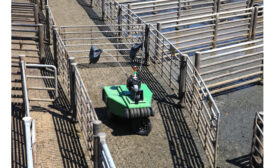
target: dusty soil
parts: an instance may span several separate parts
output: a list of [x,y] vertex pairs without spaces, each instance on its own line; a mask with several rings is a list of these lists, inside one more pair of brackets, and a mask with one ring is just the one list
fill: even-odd
[[[207,161],[194,133],[190,131],[187,123],[184,117],[184,111],[176,106],[174,101],[166,89],[156,79],[160,76],[153,76],[151,72],[145,67],[140,75],[142,80],[150,87],[154,94],[156,111],[156,116],[152,117],[151,120],[153,127],[152,132],[146,137],[133,134],[129,129],[129,122],[118,120],[114,122],[110,122],[106,120],[106,109],[102,99],[101,91],[103,86],[107,85],[122,84],[126,84],[126,77],[119,67],[114,64],[100,64],[100,61],[97,65],[79,64],[78,67],[87,89],[95,107],[97,113],[100,119],[103,123],[102,131],[107,132],[107,143],[109,147],[115,163],[117,167],[203,167],[207,165]],[[86,25],[103,24],[99,19],[96,12],[89,7],[81,0],[76,1],[72,0],[61,0],[57,1],[50,1],[51,9],[58,25]],[[130,73],[132,72],[129,64],[123,64],[124,68]]]
[[263,111],[263,87],[260,85],[257,85],[246,88],[230,93],[214,97],[219,108],[221,113],[220,123],[219,140],[218,163],[219,167],[248,167],[249,159],[250,159],[249,154],[251,150],[253,129],[253,125],[255,113],[259,111]]

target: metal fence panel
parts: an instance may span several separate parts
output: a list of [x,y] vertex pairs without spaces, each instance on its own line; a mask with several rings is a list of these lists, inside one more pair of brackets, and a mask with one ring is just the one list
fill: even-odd
[[264,151],[263,152],[264,143],[263,145],[264,139],[264,132],[263,112],[257,112],[255,116],[253,131],[252,144],[251,150],[250,167],[253,168],[263,167],[263,157]]
[[196,68],[198,66],[197,63],[194,66],[192,62],[188,56],[187,63],[186,77],[185,92],[185,106],[190,113],[193,122],[197,131],[203,147],[205,151],[211,167],[216,167],[217,165],[218,137],[219,127],[220,113],[218,108],[212,96],[207,87]]
[[82,133],[83,131],[85,145],[90,153],[90,156],[92,156],[93,146],[93,121],[98,120],[98,118],[96,114],[91,100],[86,89],[79,72],[76,66],[74,66],[75,78],[75,99],[76,105],[77,119],[79,123]]
[[67,52],[63,42],[59,34],[55,28],[54,30],[54,34],[56,41],[56,59],[58,60],[54,60],[57,62],[58,75],[60,84],[62,87],[68,100],[70,101],[70,65],[68,52]]
[[255,83],[263,80],[263,39],[258,40],[250,41],[216,49],[200,52],[196,52],[196,58],[195,62],[199,62],[198,70],[206,83],[212,94],[222,92],[238,87],[248,84]]
[[[103,52],[100,57],[99,63],[112,61],[114,59],[108,59],[113,56],[117,61],[122,62],[129,62],[130,58],[129,56],[131,48],[134,44],[140,44],[144,42],[144,33],[145,29],[143,24],[138,24],[130,25],[122,24],[120,25],[114,25],[80,26],[64,26],[58,27],[66,48],[71,57],[74,57],[77,61],[77,63],[89,64],[89,54],[92,46],[96,47],[103,50]],[[143,53],[144,47],[137,53],[137,58],[143,58]],[[128,27],[131,26],[130,30]]]

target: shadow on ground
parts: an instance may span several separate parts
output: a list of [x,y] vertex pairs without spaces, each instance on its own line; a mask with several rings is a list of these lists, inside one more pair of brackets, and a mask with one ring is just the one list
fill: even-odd
[[[138,74],[143,83],[146,83],[153,93],[156,101],[156,105],[158,106],[159,112],[162,118],[166,132],[174,166],[175,167],[204,167],[204,165],[201,158],[193,138],[186,122],[183,114],[183,110],[179,107],[171,97],[156,79],[148,69],[147,67],[143,67],[142,71]],[[116,123],[115,125],[107,121],[106,122],[106,117],[104,108],[96,109],[98,116],[102,122],[114,130],[114,136],[117,132],[118,135],[127,134],[129,133],[129,130],[125,130],[124,124],[128,124],[127,122],[118,124]],[[104,24],[100,19],[96,12],[83,0],[76,0],[83,8],[94,22],[101,25]],[[116,127],[124,128],[124,132],[122,131],[116,131]]]
[[11,167],[21,167],[26,168],[27,166],[27,162],[25,144],[25,138],[24,123],[22,119],[24,116],[25,115],[24,108],[23,106],[17,105],[12,104],[11,111],[11,121],[12,119],[11,126],[11,154],[12,162]]
[[235,166],[237,166],[241,168],[249,168],[249,166],[250,156],[252,155],[248,154],[246,155],[244,155],[230,160],[226,160],[227,162]]

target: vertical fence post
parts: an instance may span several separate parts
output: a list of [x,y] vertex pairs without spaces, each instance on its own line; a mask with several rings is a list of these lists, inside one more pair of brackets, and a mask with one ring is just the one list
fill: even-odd
[[249,0],[247,3],[247,8],[249,8],[253,6],[254,4],[254,0]]
[[40,58],[43,63],[45,60],[45,50],[44,46],[45,48],[44,43],[44,26],[43,24],[39,24],[38,26],[39,34],[39,44]]
[[156,14],[157,14],[156,8],[156,4],[157,5],[155,1],[154,0],[153,7],[153,12],[151,13]]
[[175,55],[175,47],[174,49],[173,45],[170,44],[171,58],[169,68],[170,66],[169,71],[170,71],[169,76],[169,82],[170,86],[169,84],[170,88],[172,85],[172,70],[173,62]]
[[100,147],[99,149],[100,138],[98,134],[100,133],[101,129],[101,121],[99,120],[95,120],[93,123],[93,139],[94,137],[93,142],[94,142],[93,147],[93,154],[94,168],[99,168],[99,160],[100,154],[99,156]]
[[118,30],[119,32],[118,31],[118,36],[121,42],[122,40],[122,8],[119,4],[118,15],[118,25],[119,25]]
[[58,65],[57,50],[57,35],[56,34],[57,30],[55,26],[52,27],[53,37],[53,45],[54,59],[54,63],[56,67],[58,73]]
[[49,7],[50,6],[46,5],[46,19],[47,33],[47,40],[49,45],[51,44],[51,40],[50,33],[51,35],[50,30],[50,19],[49,14],[50,16],[49,11]]
[[105,18],[106,13],[104,12],[106,12],[105,5],[105,0],[101,0],[102,4],[102,21],[105,21],[106,17]]
[[100,146],[99,148],[100,142],[100,137],[98,135],[94,135],[93,143],[94,141],[93,148],[93,152],[94,158],[93,156],[94,162],[94,168],[99,168],[99,160],[100,154],[99,152],[100,148],[99,150]]
[[91,9],[92,8],[94,7],[94,0],[90,0]]
[[40,0],[41,2],[41,10],[44,10],[45,9],[44,5],[45,5],[44,1],[45,2],[44,0]]
[[219,142],[218,140],[219,138],[219,125],[220,119],[220,115],[218,112],[217,116],[216,127],[215,137],[216,136],[215,144],[215,148],[214,161],[214,167],[217,167],[217,162],[218,154],[218,150],[219,144],[218,146]]
[[216,0],[216,6],[214,14],[215,13],[221,12],[220,11],[220,4],[221,4],[220,0]]
[[25,127],[25,132],[26,136],[25,134],[26,142],[26,146],[27,160],[27,164],[29,168],[33,168],[33,158],[32,151],[31,136],[31,132],[30,130],[32,119],[31,117],[24,117],[23,119]]
[[71,106],[70,108],[73,115],[74,113],[73,109],[74,109],[75,104],[74,100],[75,102],[74,95],[75,95],[74,92],[75,75],[73,72],[73,69],[72,64],[75,63],[75,58],[73,57],[69,57],[68,60],[69,65],[67,66],[69,66],[68,70],[69,70],[70,90],[70,100]]
[[76,81],[75,77],[76,78],[75,72],[77,64],[76,62],[75,64],[75,60],[74,58],[72,59],[71,57],[70,62],[71,62],[70,65],[71,69],[70,78],[70,86],[71,86],[70,90],[71,96],[71,101],[72,117],[73,121],[75,122],[77,121],[77,117],[76,104],[77,104],[75,94],[76,96],[76,90],[75,85]]
[[147,24],[145,26],[145,63],[143,64],[148,65],[149,65],[148,61],[150,60],[150,56],[149,52],[150,46],[150,26],[151,25]]
[[32,119],[32,125],[31,123],[32,129],[31,127],[32,137],[32,142],[33,156],[33,161],[34,159],[33,163],[35,166],[33,167],[37,167],[37,156],[36,141],[36,134],[35,125],[35,121],[36,120]]
[[255,8],[252,8],[251,13],[250,19],[249,30],[248,39],[251,40],[252,40],[252,37],[254,25],[254,20]]
[[38,8],[40,11],[41,7],[41,0],[36,0],[37,6],[38,4]]
[[39,9],[37,4],[35,4],[34,7],[34,14],[35,20],[35,24],[39,24]]
[[[178,7],[177,20],[182,19],[181,18],[181,0],[178,0]],[[177,25],[176,30],[179,30],[179,26],[178,27]],[[179,23],[181,22],[177,21],[177,24],[181,24]]]
[[160,36],[161,28],[161,23],[158,22],[157,24],[157,28],[158,32],[156,33],[156,37],[155,52],[157,53],[155,53],[158,58],[159,58],[160,54],[159,56],[159,48],[161,41],[160,40],[161,34]]
[[182,99],[187,99],[184,96],[186,91],[186,87],[187,73],[187,56],[180,55],[180,72],[178,82],[179,80],[179,101],[180,99],[179,104],[183,106],[186,106],[181,103],[186,101]]
[[214,17],[215,17],[214,24],[215,24],[214,27],[214,31],[213,35],[214,33],[213,40],[212,44],[213,48],[216,48],[217,39],[218,31],[219,19],[219,15],[217,12]]
[[195,66],[198,72],[200,72],[200,61],[201,53],[200,52],[196,52],[195,55]]
[[255,40],[256,32],[257,23],[258,17],[257,19],[258,13],[258,7],[255,7],[254,12],[253,20],[252,29],[252,34],[251,39],[254,40]]

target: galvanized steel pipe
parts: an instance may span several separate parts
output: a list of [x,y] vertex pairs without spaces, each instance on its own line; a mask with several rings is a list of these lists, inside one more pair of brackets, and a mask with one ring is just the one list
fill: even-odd
[[30,67],[41,68],[50,68],[54,69],[54,73],[55,77],[54,76],[55,80],[55,94],[57,99],[58,95],[58,85],[57,74],[57,70],[55,66],[53,65],[38,64],[26,64],[26,67]]
[[100,138],[100,142],[102,149],[102,155],[106,157],[106,158],[105,162],[106,161],[108,165],[107,166],[111,168],[116,168],[116,167],[114,163],[113,159],[111,155],[108,147],[106,143],[106,134],[102,132],[101,131],[98,135]]
[[[22,78],[23,90],[25,105],[26,116],[29,117],[30,117],[29,106],[28,94],[27,89],[26,81],[25,68],[24,62],[22,59],[20,62],[20,66],[22,74]],[[20,57],[22,57],[21,55]]]
[[29,168],[33,168],[33,161],[32,148],[31,133],[31,125],[32,121],[31,117],[24,117],[23,120],[25,125],[25,129],[26,145],[27,161],[27,167]]

